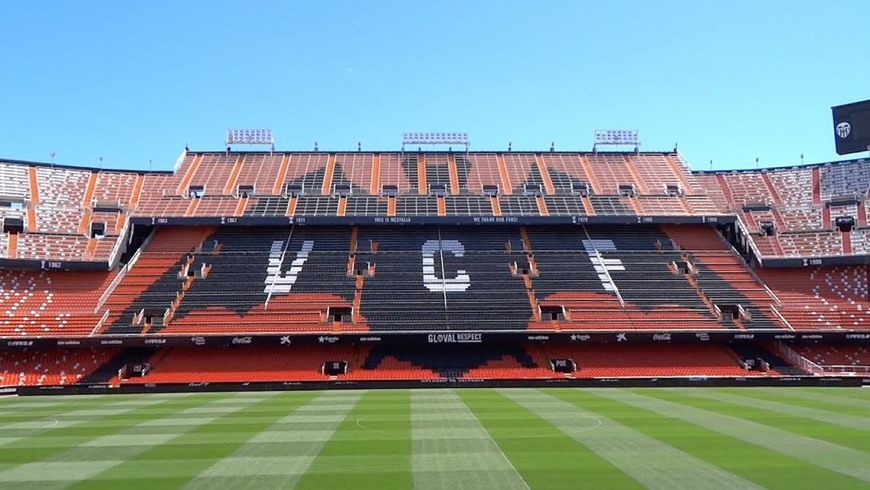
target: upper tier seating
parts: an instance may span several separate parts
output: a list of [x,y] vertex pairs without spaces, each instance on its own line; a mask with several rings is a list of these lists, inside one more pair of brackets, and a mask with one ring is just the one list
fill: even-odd
[[135,201],[137,188],[137,183],[141,183],[144,177],[135,173],[102,171],[97,174],[97,178],[93,196],[92,202],[96,204],[114,204],[128,210]]
[[37,167],[37,180],[39,188],[39,203],[36,208],[38,231],[44,233],[77,234],[82,217],[85,204],[86,191],[91,173],[77,170],[45,167]]
[[823,165],[819,170],[820,174],[820,192],[822,201],[827,201],[835,197],[848,196],[865,196],[870,186],[870,166],[865,162],[854,162],[852,163]]
[[24,201],[30,199],[30,187],[28,171],[28,167],[24,165],[15,164],[0,162],[0,198],[12,198]]
[[758,274],[782,301],[780,311],[793,328],[805,330],[817,329],[864,329],[870,327],[870,303],[868,299],[868,275],[867,266],[852,266],[848,267],[836,267],[785,269],[759,269]]
[[94,308],[102,292],[111,280],[114,274],[103,272],[64,272],[0,270],[0,306],[2,313],[0,320],[0,337],[27,337],[88,336],[98,324],[102,315],[94,313]]

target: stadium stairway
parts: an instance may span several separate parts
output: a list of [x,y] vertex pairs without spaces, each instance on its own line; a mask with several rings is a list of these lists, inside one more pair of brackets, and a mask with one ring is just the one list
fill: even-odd
[[[525,330],[533,314],[527,293],[522,278],[513,276],[510,268],[512,263],[522,264],[527,257],[521,248],[506,249],[505,244],[511,241],[518,242],[522,239],[515,228],[475,228],[439,227],[436,231],[440,241],[445,283],[458,277],[463,272],[468,275],[470,286],[466,289],[447,290],[445,294],[447,306],[447,327],[453,330]],[[464,248],[464,254],[452,253],[451,249],[454,243],[460,243]],[[441,271],[436,269],[436,276],[441,276]]]
[[[437,289],[442,283],[435,280],[442,269],[440,255],[437,251],[437,233],[433,233],[434,228],[414,227],[392,228],[374,228],[360,227],[355,261],[358,268],[366,264],[372,264],[375,272],[373,277],[365,277],[361,296],[360,309],[371,330],[442,330],[447,328],[447,316],[444,292]],[[431,259],[424,261],[421,251],[427,241],[433,248]],[[431,268],[429,285],[435,290],[427,288],[423,276],[424,266]]]
[[121,280],[105,301],[102,309],[111,312],[100,334],[139,334],[146,330],[146,325],[134,323],[134,316],[144,309],[164,310],[168,308],[181,289],[182,281],[178,276],[187,260],[188,254],[192,254],[214,230],[210,228],[182,228],[169,227],[156,229],[150,240],[140,252],[138,259]]
[[753,344],[736,344],[731,347],[741,360],[758,359],[763,359],[769,366],[772,371],[785,376],[803,376],[811,374],[789,363],[785,360],[769,351],[769,350],[759,345]]
[[[656,226],[639,225],[630,227],[585,227],[585,231],[594,243],[614,244],[612,248],[597,246],[605,263],[620,264],[608,271],[627,305],[627,309],[633,328],[662,329],[697,329],[720,328],[712,312],[684,276],[671,270],[670,263],[681,261],[681,253],[669,248],[667,236]],[[656,245],[662,246],[660,251]]]
[[[600,277],[589,255],[584,252],[583,240],[587,238],[580,229],[560,230],[541,227],[527,227],[530,249],[536,264],[537,274],[530,279],[536,299],[542,308],[562,306],[567,310],[570,322],[565,328],[602,329],[616,328],[621,329],[631,328],[631,321],[621,305],[613,287]],[[533,324],[533,328],[553,329],[552,325],[546,321]]]
[[728,327],[744,329],[783,329],[787,327],[774,315],[771,307],[776,306],[777,300],[752,274],[746,266],[717,233],[714,229],[708,226],[680,225],[664,225],[663,230],[674,243],[688,254],[697,271],[693,278],[713,304],[722,304],[741,305],[748,313],[751,319],[737,320],[723,317],[722,324]]
[[117,383],[119,372],[125,365],[130,365],[143,363],[147,362],[155,350],[148,348],[126,348],[117,352],[104,362],[96,369],[79,380],[79,384],[103,384],[108,383],[113,384]]

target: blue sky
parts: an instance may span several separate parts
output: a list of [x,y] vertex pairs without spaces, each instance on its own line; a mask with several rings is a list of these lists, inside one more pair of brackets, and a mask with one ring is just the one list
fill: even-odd
[[171,168],[186,142],[193,149],[221,149],[227,128],[273,128],[279,150],[310,150],[316,140],[323,150],[371,149],[397,150],[403,131],[468,131],[474,150],[502,150],[512,141],[514,150],[544,150],[554,141],[558,150],[591,150],[594,129],[638,129],[645,150],[669,150],[676,144],[695,169],[736,168],[787,165],[834,160],[830,106],[870,98],[870,64],[868,60],[870,0],[808,1],[525,1],[253,1],[43,2],[4,2],[0,42],[0,158],[48,161],[53,150],[56,163],[96,166],[101,155],[107,168]]

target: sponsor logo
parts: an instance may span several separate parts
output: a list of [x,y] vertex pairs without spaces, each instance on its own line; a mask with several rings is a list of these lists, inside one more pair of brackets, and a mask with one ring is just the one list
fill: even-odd
[[381,342],[382,338],[378,336],[369,336],[367,337],[360,337],[359,341],[364,342]]
[[31,340],[12,340],[14,341],[9,341],[7,342],[7,346],[12,347],[28,347],[33,346],[34,342]]
[[4,394],[15,393],[17,392],[17,389],[14,387],[3,387],[5,388],[0,388],[0,394]]
[[802,334],[800,339],[813,340],[820,340],[824,339],[824,335],[820,334]]
[[429,343],[482,343],[482,333],[448,333],[446,334],[429,334],[427,338]]
[[870,340],[870,334],[866,333],[853,333],[851,334],[846,334],[845,337],[848,340]]
[[163,338],[157,338],[153,339],[145,339],[144,343],[147,345],[162,345],[167,343],[167,339]]
[[210,384],[206,382],[193,382],[188,384],[189,387],[202,387],[207,386]]
[[289,345],[292,343],[291,338],[290,336],[283,336],[279,338],[280,344],[281,345]]
[[318,342],[321,343],[329,343],[329,344],[338,342],[339,341],[339,337],[335,336],[322,336],[318,337]]
[[581,335],[576,334],[572,334],[570,338],[571,338],[572,341],[589,341],[591,338],[591,336],[586,334],[579,334]]
[[248,336],[244,337],[234,337],[232,340],[232,344],[235,345],[247,345],[252,343],[252,337]]
[[844,122],[839,123],[836,127],[836,133],[839,138],[844,139],[848,138],[851,133],[851,126],[849,122]]
[[666,333],[662,334],[654,334],[652,338],[653,341],[671,341],[672,339],[671,334],[669,333]]
[[201,346],[206,344],[206,340],[204,337],[198,336],[196,337],[191,337],[190,340],[194,345]]
[[123,345],[123,340],[117,339],[110,339],[108,340],[102,340],[100,341],[100,345]]
[[785,340],[789,340],[797,338],[796,337],[796,336],[792,334],[778,334],[773,337],[776,339]]
[[710,341],[710,337],[708,333],[700,332],[695,334],[696,338],[700,341],[704,341],[705,342]]
[[547,341],[549,340],[549,336],[545,335],[531,335],[527,337],[527,340],[532,341]]
[[77,346],[81,345],[81,341],[77,340],[58,340],[57,343],[58,346]]
[[732,337],[736,340],[752,340],[755,338],[755,334],[736,334]]
[[627,333],[620,333],[616,335],[616,339],[618,343],[619,342],[627,341]]

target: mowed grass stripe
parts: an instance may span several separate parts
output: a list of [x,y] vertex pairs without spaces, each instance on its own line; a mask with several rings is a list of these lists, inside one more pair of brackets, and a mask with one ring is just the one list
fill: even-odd
[[[464,389],[459,391],[459,395],[530,487],[546,489],[609,488],[641,488],[638,482],[627,475],[583,445],[579,444],[535,413],[517,404],[498,392],[491,390]],[[588,427],[595,425],[593,420]]]
[[[818,403],[825,403],[823,408],[832,407],[847,407],[850,411],[855,409],[859,414],[867,412],[867,408],[870,400],[859,398],[837,395],[843,393],[844,388],[830,388],[828,393],[814,391],[810,391],[803,389],[786,389],[775,387],[773,388],[752,388],[753,393],[763,393],[767,396],[773,396],[785,398],[796,401],[798,400],[815,405]],[[855,391],[859,391],[863,388],[848,388],[848,390]]]
[[656,410],[647,407],[646,400],[626,390],[609,388],[599,390],[581,389],[559,393],[560,397],[582,405],[592,411],[606,414],[612,419],[741,477],[769,489],[783,489],[820,488],[819,482],[830,483],[830,488],[864,488],[865,484],[854,479],[814,465],[800,459],[763,448],[719,432],[670,416],[669,412]]
[[27,463],[45,458],[76,446],[96,437],[119,430],[130,425],[129,420],[137,414],[147,413],[151,414],[160,409],[173,411],[191,404],[189,397],[173,399],[152,399],[143,398],[114,403],[98,409],[82,409],[58,415],[53,423],[42,429],[27,430],[19,429],[17,439],[8,441],[0,447],[0,468],[5,469],[16,464]]
[[[820,408],[825,403],[819,402],[816,407],[809,407],[802,404],[796,404],[787,398],[782,401],[777,401],[775,395],[754,394],[739,392],[724,391],[718,390],[699,390],[693,394],[696,396],[731,404],[748,406],[767,411],[814,420],[819,422],[862,431],[870,431],[870,412],[866,408],[863,412],[865,416],[857,416],[839,411],[832,411]],[[866,434],[865,438],[870,438],[870,434]],[[865,447],[870,449],[870,445]]]
[[300,392],[296,393],[276,393],[258,398],[247,398],[247,403],[208,422],[181,433],[163,444],[151,447],[118,465],[70,488],[81,490],[111,489],[123,487],[127,490],[160,488],[165,489],[180,488],[217,461],[228,456],[250,439],[251,435],[264,430],[277,420],[296,408],[308,402],[316,396],[316,392]]
[[307,471],[297,483],[296,488],[321,490],[327,488],[411,488],[413,484],[411,473],[411,447],[410,394],[407,390],[397,391],[369,391],[347,416],[321,450]]
[[702,460],[687,452],[678,449],[609,418],[601,413],[588,410],[576,402],[576,398],[563,398],[571,392],[564,390],[527,390],[505,389],[499,391],[524,408],[531,410],[573,439],[591,450],[649,489],[670,490],[676,488],[706,488],[710,489],[759,488],[749,481]]
[[467,406],[452,389],[412,390],[411,395],[411,425],[413,482],[415,489],[454,489],[465,488],[494,489],[528,489],[529,487]]
[[[0,473],[0,485],[13,484],[18,488],[32,488],[37,489],[66,488],[70,483],[91,477],[121,463],[127,458],[146,449],[148,445],[160,444],[166,440],[167,434],[161,434],[151,437],[135,430],[136,426],[129,426],[119,430],[113,426],[108,426],[102,435],[90,436],[74,447],[59,446],[54,448],[50,454],[37,460],[15,466]],[[193,397],[188,399],[173,400],[178,404],[194,405],[214,402],[214,398]],[[171,402],[160,404],[164,416],[172,416],[175,412]],[[126,445],[108,446],[119,441],[127,441]],[[134,413],[130,413],[128,418],[133,418]],[[47,448],[30,448],[44,450]]]
[[362,396],[362,391],[327,391],[318,393],[309,401],[297,407],[289,406],[286,414],[258,433],[251,433],[249,439],[229,455],[216,461],[186,484],[183,488],[198,489],[292,488],[309,467],[324,445]]
[[[790,411],[788,405],[779,405],[775,411],[760,400],[744,397],[734,397],[734,395],[721,394],[714,390],[705,389],[701,390],[670,389],[662,390],[662,394],[673,393],[685,397],[697,407],[714,411],[799,435],[827,442],[833,445],[865,452],[868,459],[868,469],[870,469],[870,433],[850,427],[844,427],[822,418],[809,418],[800,413],[802,407],[796,407],[794,412]],[[836,414],[831,414],[830,419],[836,418]]]
[[751,408],[741,407],[737,415],[730,415],[719,412],[717,402],[693,398],[682,393],[667,391],[660,389],[637,389],[630,393],[632,403],[664,415],[671,416],[695,425],[728,435],[770,450],[797,458],[811,464],[853,477],[864,482],[870,481],[870,456],[866,453],[745,419],[740,416],[750,411]]
[[133,409],[161,403],[164,399],[144,399],[140,397],[134,398],[127,396],[93,396],[90,404],[80,399],[58,405],[52,404],[43,409],[23,409],[21,415],[4,416],[0,417],[0,444],[5,444],[19,440],[23,437],[31,437],[41,432],[60,429],[71,426],[103,416],[121,413]]
[[122,399],[110,397],[92,397],[85,399],[67,400],[65,396],[54,396],[49,399],[42,397],[36,398],[37,401],[31,401],[15,403],[11,400],[0,400],[0,430],[16,423],[36,420],[74,411],[105,406],[122,402]]

